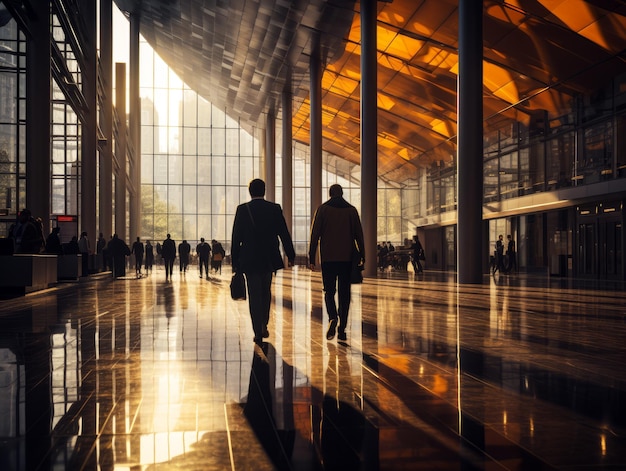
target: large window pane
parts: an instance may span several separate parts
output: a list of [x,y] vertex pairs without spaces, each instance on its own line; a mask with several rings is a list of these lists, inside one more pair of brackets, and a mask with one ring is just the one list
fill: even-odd
[[197,180],[198,184],[203,185],[211,183],[211,177],[212,173],[211,168],[211,158],[204,156],[200,156],[202,157],[198,157],[197,165],[198,169]]
[[154,151],[154,128],[151,126],[141,126],[141,151],[146,154],[152,154]]
[[141,159],[142,157],[141,164],[141,183],[146,184],[153,183],[153,175],[154,169],[153,165],[154,161],[154,156],[150,154],[142,154]]
[[188,155],[197,153],[197,138],[198,134],[196,128],[186,127],[182,128],[183,136],[183,148],[182,150],[184,154]]
[[169,178],[168,183],[177,185],[182,184],[183,180],[183,175],[182,177],[183,169],[183,159],[181,155],[170,155],[168,159],[168,166]]
[[238,201],[239,187],[226,187],[226,199],[225,203],[226,203],[224,212],[227,214],[235,214],[237,205],[238,205]]
[[187,185],[197,185],[197,180],[198,174],[197,159],[198,159],[196,155],[190,155],[188,154],[183,156],[184,164],[183,169],[184,175],[183,182]]
[[606,121],[584,129],[584,140],[582,156],[577,174],[584,177],[584,183],[587,184],[596,182],[612,177],[613,165],[613,136],[612,121]]
[[560,135],[548,141],[547,145],[546,166],[547,170],[546,181],[548,189],[558,189],[556,188],[571,186],[573,181],[574,171],[575,134],[571,132]]
[[505,199],[514,198],[519,196],[518,179],[518,163],[517,152],[512,152],[512,153],[501,156],[500,161],[499,177],[500,179],[500,191],[501,199]]
[[190,215],[194,215],[198,212],[197,197],[197,188],[198,187],[194,186],[187,185],[183,187],[183,198],[184,210],[185,214]]
[[213,155],[211,162],[211,183],[214,185],[225,185],[225,157],[217,155]]
[[194,128],[197,126],[197,94],[190,90],[184,90],[183,115],[183,120],[181,124],[187,127]]
[[225,160],[226,169],[225,167],[226,175],[226,184],[229,185],[237,186],[241,180],[240,177],[240,164],[238,156],[228,156]]
[[168,211],[171,213],[178,213],[182,212],[183,207],[182,202],[182,185],[173,185],[169,184],[168,187]]
[[212,107],[212,119],[211,124],[213,128],[225,128],[226,123],[225,112],[222,110],[213,106]]
[[617,171],[617,176],[622,177],[626,176],[626,116],[623,115],[616,118],[617,122],[617,131],[616,135],[617,145],[616,165]]
[[212,207],[212,195],[211,197],[212,190],[212,186],[197,186],[197,195],[198,203],[197,210],[198,214],[210,214]]
[[198,102],[198,126],[207,128],[211,126],[211,117],[212,105],[205,100],[199,97]]
[[227,155],[232,155],[236,156],[239,155],[239,137],[240,131],[238,128],[234,129],[228,128],[230,129],[226,129],[226,147],[225,151]]
[[197,153],[200,155],[211,155],[211,128],[197,128]]
[[484,202],[486,203],[498,200],[499,195],[498,190],[498,174],[499,170],[498,165],[498,159],[494,158],[484,162]]
[[212,142],[211,151],[212,155],[224,155],[226,150],[225,141],[226,130],[222,128],[217,128],[213,127],[212,130]]

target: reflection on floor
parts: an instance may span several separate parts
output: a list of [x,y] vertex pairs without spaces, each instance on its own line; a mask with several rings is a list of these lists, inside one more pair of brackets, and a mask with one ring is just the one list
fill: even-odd
[[274,283],[275,300],[267,343],[255,346],[246,303],[229,299],[229,271],[205,281],[191,271],[166,282],[162,269],[140,279],[113,280],[100,276],[25,297],[0,301],[0,470],[140,470],[173,469],[202,470],[327,469],[446,470],[626,469],[626,295],[623,284],[571,282],[525,275],[485,277],[483,285],[457,286],[449,273],[385,274],[354,286],[348,342],[327,341],[320,275],[300,267],[279,273]]

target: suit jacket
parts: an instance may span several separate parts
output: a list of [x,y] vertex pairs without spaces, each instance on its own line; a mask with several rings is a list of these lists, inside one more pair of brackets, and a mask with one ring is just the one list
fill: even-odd
[[242,204],[237,207],[233,225],[231,257],[234,272],[241,271],[249,273],[269,272],[284,268],[284,264],[279,248],[279,237],[288,259],[292,262],[295,258],[295,250],[280,205],[273,203],[261,198],[254,198],[250,202]]
[[167,260],[172,260],[176,258],[176,245],[174,239],[164,239],[161,250],[162,257]]

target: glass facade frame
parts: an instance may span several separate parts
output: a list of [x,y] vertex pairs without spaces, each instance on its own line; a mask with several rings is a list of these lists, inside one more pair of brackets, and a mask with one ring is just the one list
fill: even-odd
[[0,226],[0,236],[6,236],[15,215],[20,208],[25,206],[26,198],[26,188],[25,181],[26,175],[25,132],[26,68],[25,63],[26,41],[24,34],[19,30],[15,21],[11,19],[0,28],[0,94],[1,98],[0,103],[0,216],[4,217]]

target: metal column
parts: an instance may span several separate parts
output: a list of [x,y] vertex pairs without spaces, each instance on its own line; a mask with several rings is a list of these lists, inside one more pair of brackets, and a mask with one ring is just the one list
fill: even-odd
[[482,61],[483,57],[482,34],[483,8],[482,0],[459,0],[459,69],[457,98],[458,116],[457,149],[457,260],[458,282],[464,284],[482,284],[483,251],[482,226],[483,177],[483,144]]
[[364,234],[366,264],[365,262],[364,276],[376,276],[377,266],[377,147],[377,45],[376,22],[377,5],[375,0],[361,0],[361,7],[361,149],[361,216]]
[[265,142],[265,163],[266,200],[275,201],[276,175],[276,155],[275,114],[273,110],[266,115],[266,124],[265,133],[266,137]]
[[316,45],[310,59],[310,180],[310,214],[313,219],[316,210],[322,202],[322,114],[321,91],[322,69],[319,54],[319,50]]
[[103,93],[99,122],[102,133],[99,156],[100,160],[99,169],[99,231],[103,233],[107,240],[112,234],[113,221],[112,208],[112,179],[113,171],[112,167],[113,143],[113,84],[112,45],[112,0],[100,0],[100,59],[102,74],[101,78]]
[[292,141],[293,137],[292,130],[292,97],[290,80],[288,80],[282,95],[282,148],[281,154],[282,168],[282,207],[288,229],[292,234],[293,216],[293,198],[292,194],[293,190],[293,152]]
[[86,26],[85,31],[85,40],[83,46],[83,52],[85,56],[82,73],[83,77],[83,92],[87,107],[82,128],[81,140],[82,144],[80,159],[81,163],[80,224],[81,230],[87,232],[91,250],[95,249],[97,237],[96,228],[96,200],[97,180],[96,176],[97,170],[97,101],[97,45],[96,2],[85,2],[81,7],[82,17]]
[[[26,193],[25,198],[26,206],[31,210],[33,217],[41,217],[46,235],[50,227],[50,218],[51,202],[50,198],[51,180],[51,69],[50,2],[34,2],[29,5],[34,11],[29,24],[31,34],[27,35],[26,62],[27,71],[26,78],[26,133],[28,140],[26,147]],[[22,210],[21,205],[23,188],[18,188],[18,211]]]
[[133,12],[130,17],[129,82],[129,135],[133,152],[130,156],[131,167],[129,170],[129,175],[131,183],[131,190],[129,196],[129,209],[130,215],[128,240],[135,240],[136,236],[141,236],[141,145],[140,140],[141,112],[139,76],[140,63],[139,62],[139,38],[140,18],[138,13]]
[[116,78],[115,82],[116,96],[116,109],[119,121],[116,139],[115,160],[117,164],[115,171],[115,232],[121,240],[127,241],[126,226],[126,181],[127,177],[126,158],[126,152],[127,148],[126,139],[126,63],[116,63]]

